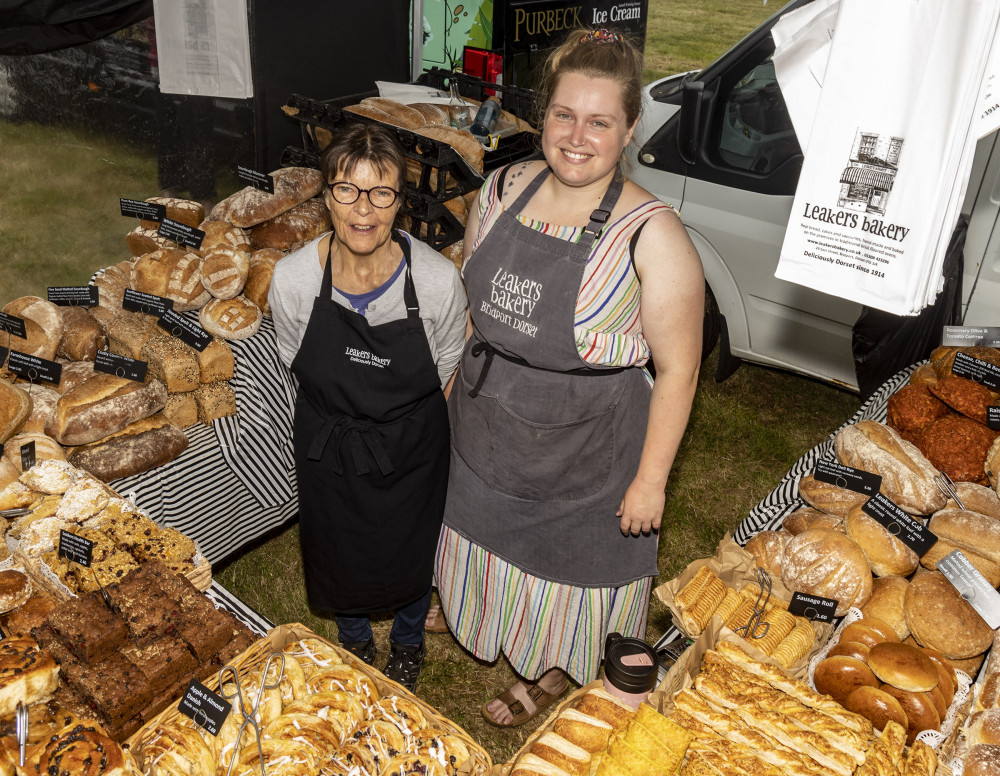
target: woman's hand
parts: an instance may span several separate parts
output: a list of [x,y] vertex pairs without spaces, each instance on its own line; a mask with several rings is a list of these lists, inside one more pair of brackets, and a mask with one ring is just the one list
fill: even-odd
[[636,477],[630,484],[616,514],[620,517],[620,529],[623,535],[646,535],[659,530],[665,503],[665,489],[649,483],[642,482]]

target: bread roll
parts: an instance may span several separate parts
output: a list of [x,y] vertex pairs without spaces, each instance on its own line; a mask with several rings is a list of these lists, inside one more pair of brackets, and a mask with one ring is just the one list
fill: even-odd
[[868,687],[875,688],[879,687],[880,682],[868,666],[857,659],[845,656],[826,657],[816,665],[814,676],[814,684],[817,691],[823,694],[829,695],[840,704],[844,705],[848,697],[859,687]]
[[[163,205],[165,209],[165,218],[180,223],[196,228],[204,220],[205,212],[204,206],[197,201],[168,197],[152,197],[145,200],[150,203]],[[159,222],[144,220],[139,221],[143,227],[155,230],[159,228]]]
[[[48,360],[54,360],[64,328],[63,318],[59,306],[35,296],[25,296],[13,300],[2,308],[4,313],[23,319],[27,338],[23,339],[12,334],[9,338],[9,349]],[[4,336],[4,345],[8,345],[8,338]]]
[[866,558],[860,547],[847,536],[828,529],[814,528],[795,536],[787,544],[783,560],[782,577],[785,586],[790,590],[837,600],[838,606],[836,612],[838,616],[845,614],[851,606],[861,606],[870,598],[872,589],[872,575]]
[[946,658],[948,662],[957,672],[959,669],[971,677],[976,677],[985,659],[985,653],[981,653],[970,658],[958,659]]
[[[28,433],[44,433],[46,423],[53,412],[61,395],[55,390],[41,385],[33,385],[31,389],[31,413],[20,426],[20,431]],[[0,443],[4,438],[0,436]]]
[[938,684],[940,676],[935,665],[919,647],[901,643],[886,642],[872,646],[868,658],[868,666],[880,680],[895,687],[913,692],[928,692]]
[[102,326],[86,308],[73,306],[69,306],[62,309],[64,329],[57,351],[58,356],[73,361],[93,361],[98,350],[107,349],[107,338]]
[[984,467],[984,462],[991,446],[997,436],[995,432],[975,420],[956,414],[951,414],[933,422],[922,431],[916,440],[916,444],[932,466],[951,477],[954,482],[967,481],[985,485],[988,481]]
[[886,683],[880,688],[885,692],[898,700],[907,717],[907,743],[912,744],[917,734],[924,730],[940,730],[941,719],[931,698],[924,692],[911,692],[897,688]]
[[936,684],[935,686],[926,692],[926,693],[933,703],[940,719],[943,722],[947,713],[948,705],[945,701],[944,696],[939,687]]
[[216,299],[232,299],[242,292],[248,276],[250,259],[249,253],[241,250],[224,247],[217,247],[204,256],[201,266],[201,281],[205,289]]
[[862,507],[858,506],[851,510],[845,522],[846,534],[861,547],[872,571],[877,576],[907,576],[913,572],[919,563],[919,556],[898,538],[890,533],[883,525],[865,513]]
[[242,340],[256,333],[262,320],[262,314],[259,308],[242,295],[229,300],[213,299],[199,311],[199,322],[204,329],[215,336],[230,340]]
[[872,596],[860,609],[866,618],[876,618],[890,625],[900,640],[904,639],[910,634],[906,621],[903,606],[905,591],[909,583],[907,579],[897,576],[886,576],[874,580]]
[[929,514],[943,507],[947,500],[933,481],[937,471],[914,445],[902,439],[896,431],[874,421],[863,420],[842,428],[834,437],[834,449],[839,462],[845,465],[880,475],[882,479],[881,492],[902,509],[913,514]]
[[995,776],[1000,773],[1000,745],[994,744],[978,744],[970,748],[965,756],[962,776]]
[[958,688],[958,683],[955,669],[950,665],[945,657],[938,651],[925,647],[921,647],[921,649],[927,657],[931,660],[938,672],[939,679],[938,686],[942,693],[946,707],[950,707]]
[[114,434],[135,421],[148,417],[163,408],[167,393],[163,384],[155,379],[145,384],[105,374],[97,374],[78,387],[62,395],[46,428],[47,433],[56,440],[67,445],[87,444]]
[[332,227],[330,213],[322,197],[315,197],[296,206],[290,210],[251,228],[249,234],[251,245],[254,251],[270,248],[288,252],[295,250],[328,231]]
[[170,423],[161,412],[127,426],[117,433],[92,444],[74,448],[68,457],[70,463],[89,472],[97,478],[105,482],[143,472],[172,461],[188,447],[188,440],[183,431]]
[[273,275],[275,265],[284,255],[280,250],[269,248],[265,248],[254,252],[251,256],[248,275],[243,294],[249,300],[260,308],[263,315],[270,316],[271,312],[268,299],[268,294]]
[[782,531],[761,531],[751,536],[744,549],[754,558],[757,565],[768,571],[772,576],[780,577],[783,554],[788,541],[792,538],[792,534]]
[[877,729],[883,729],[888,721],[894,721],[905,729],[908,725],[907,716],[900,703],[896,698],[883,690],[869,686],[861,686],[852,691],[845,700],[843,705],[849,711],[859,714],[872,722]]
[[276,170],[270,173],[274,181],[274,194],[248,186],[228,198],[227,221],[240,228],[249,228],[283,213],[321,193],[324,183],[323,177],[319,170],[302,167],[289,167]]
[[829,649],[827,656],[831,657],[840,656],[844,656],[851,657],[867,664],[868,655],[871,649],[870,645],[858,641],[846,640],[842,637]]
[[984,469],[990,484],[997,493],[1000,494],[1000,436],[994,442],[987,453],[984,463]]
[[933,515],[928,527],[936,536],[962,549],[983,556],[1000,565],[1000,521],[971,511],[958,509],[943,509]]
[[[986,515],[1000,521],[1000,496],[991,487],[969,482],[957,482],[956,487],[956,492],[967,510]],[[958,507],[957,503],[950,498],[946,505],[945,509]]]
[[909,628],[918,643],[941,652],[946,658],[963,659],[982,654],[992,643],[993,631],[941,572],[928,572],[914,578],[908,587],[904,599],[904,610]]
[[983,576],[993,588],[1000,586],[1000,565],[968,548],[960,548],[946,539],[939,539],[921,558],[921,565],[925,568],[933,571],[937,570],[937,564],[945,557],[955,550],[961,550],[967,559]]
[[[31,442],[35,442],[35,458],[36,462],[49,459],[60,460],[66,460],[65,452],[60,444],[56,440],[45,434],[37,433],[19,433],[7,440],[4,444],[3,457],[17,469],[18,473],[22,472],[20,447]],[[0,507],[1,510],[10,507]]]
[[988,414],[987,407],[996,403],[997,394],[985,386],[967,378],[952,375],[938,380],[933,386],[929,386],[928,391],[954,411],[985,425],[988,420]]
[[868,496],[836,485],[818,480],[811,474],[804,476],[799,480],[798,487],[799,496],[810,506],[817,510],[843,518],[847,516],[850,509],[867,501]]
[[199,227],[206,234],[199,249],[194,252],[198,255],[203,257],[217,248],[225,247],[246,252],[252,251],[249,235],[246,231],[225,221],[205,221]]
[[0,380],[0,445],[20,430],[22,426],[32,413],[33,409],[33,399],[28,392],[10,383]]
[[782,524],[782,529],[792,535],[797,535],[811,528],[825,528],[838,531],[842,533],[844,529],[843,519],[838,516],[825,513],[811,507],[805,507],[797,510],[786,516]]
[[[860,621],[856,621],[845,626],[840,635],[840,641],[857,642],[862,644],[871,648],[888,640],[883,633],[868,626]],[[896,640],[894,634],[892,640]]]

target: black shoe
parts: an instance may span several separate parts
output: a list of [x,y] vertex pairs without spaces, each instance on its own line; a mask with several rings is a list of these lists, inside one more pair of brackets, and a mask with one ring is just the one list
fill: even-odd
[[424,643],[417,645],[407,645],[391,643],[391,653],[383,672],[390,679],[405,687],[410,691],[414,692],[420,672],[424,662],[426,652]]
[[373,637],[364,642],[341,642],[342,647],[350,652],[361,660],[370,665],[373,665],[377,652],[377,647]]

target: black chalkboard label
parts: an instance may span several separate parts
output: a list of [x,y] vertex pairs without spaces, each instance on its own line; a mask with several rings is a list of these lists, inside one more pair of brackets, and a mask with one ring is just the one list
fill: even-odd
[[90,285],[86,286],[73,286],[47,287],[47,300],[60,306],[78,306],[87,307],[99,305],[99,290],[97,286]]
[[947,578],[960,594],[963,599],[967,601],[993,630],[1000,628],[1000,595],[973,565],[960,550],[954,550],[937,562],[937,568]]
[[36,464],[36,442],[33,440],[22,445],[20,448],[21,465],[22,471],[28,471]]
[[40,380],[55,384],[60,383],[62,365],[57,362],[51,361],[17,351],[11,350],[9,356],[7,369],[21,377],[33,382]]
[[904,511],[889,499],[880,493],[867,501],[862,507],[862,511],[885,527],[889,533],[897,538],[908,547],[922,557],[937,541],[937,537],[925,527],[922,521],[915,519]]
[[125,289],[123,299],[122,307],[127,310],[154,315],[158,317],[162,316],[164,312],[173,308],[174,300],[129,289]]
[[1000,390],[1000,367],[990,363],[970,356],[962,352],[957,352],[952,370],[953,374],[970,379],[994,390]]
[[94,542],[65,530],[60,530],[58,556],[87,567],[91,566]]
[[201,353],[213,339],[212,335],[199,326],[173,310],[168,310],[158,320],[158,325],[173,336],[180,339]]
[[239,178],[245,181],[255,188],[273,194],[274,192],[274,180],[272,175],[264,173],[239,165],[237,167],[237,174]]
[[181,245],[192,247],[196,249],[200,248],[205,235],[204,231],[170,219],[165,217],[161,222],[157,234],[162,237],[171,240]]
[[4,347],[0,347],[0,366],[1,368],[6,361],[9,350]]
[[148,366],[147,362],[112,353],[102,350],[98,350],[94,362],[94,370],[100,372],[139,382],[145,382]]
[[814,472],[815,479],[821,482],[835,485],[859,493],[871,496],[878,493],[881,485],[882,477],[876,474],[846,466],[834,461],[822,459],[817,462]]
[[987,426],[991,429],[996,430],[1000,430],[1000,405],[991,405],[987,407]]
[[232,707],[231,703],[208,688],[196,679],[192,679],[178,704],[178,710],[214,736],[217,736],[229,714]]
[[0,329],[12,335],[27,340],[27,336],[24,319],[7,313],[0,312]]
[[165,218],[166,212],[166,207],[162,204],[130,199],[120,198],[121,215],[129,217],[135,217],[149,221],[161,222]]
[[840,601],[796,591],[792,596],[788,609],[790,614],[821,622],[832,622],[836,617],[836,611]]

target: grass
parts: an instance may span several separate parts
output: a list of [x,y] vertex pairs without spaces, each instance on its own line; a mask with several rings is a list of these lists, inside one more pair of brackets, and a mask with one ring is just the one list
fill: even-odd
[[[798,457],[845,421],[860,406],[858,397],[790,374],[744,365],[723,384],[714,383],[715,355],[705,363],[691,419],[671,476],[659,549],[659,584],[668,581],[694,559],[711,555],[717,544],[776,483]],[[127,256],[124,236],[133,224],[120,216],[118,197],[142,199],[157,193],[155,156],[149,151],[122,146],[93,133],[32,124],[16,125],[0,121],[0,304],[24,294],[45,295],[45,286],[84,284],[94,270]],[[782,6],[774,1],[765,6],[758,0],[651,0],[647,36],[647,81],[672,72],[701,68]],[[478,711],[483,702],[509,686],[514,676],[504,660],[488,666],[467,655],[448,634],[429,634],[428,658],[418,689],[420,696],[463,727],[499,762],[507,761],[532,731],[527,729],[502,730],[486,725]],[[215,572],[219,581],[276,623],[299,621],[328,638],[336,639],[335,624],[308,612],[295,524]],[[654,641],[670,625],[667,611],[655,598],[651,601],[647,638]],[[390,619],[383,618],[374,623],[382,661],[386,657]]]

